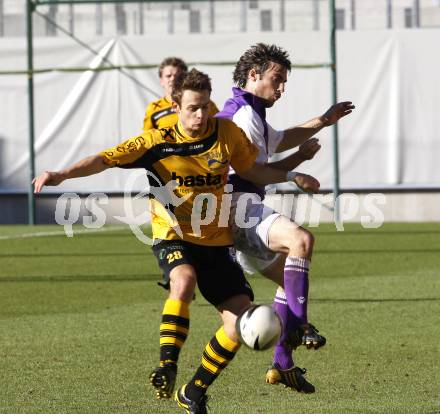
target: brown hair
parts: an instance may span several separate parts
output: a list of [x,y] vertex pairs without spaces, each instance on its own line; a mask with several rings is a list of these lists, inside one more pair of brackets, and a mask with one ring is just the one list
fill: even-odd
[[188,72],[184,72],[177,76],[173,83],[173,86],[171,96],[176,103],[180,105],[182,96],[185,90],[190,90],[199,92],[207,90],[210,94],[212,90],[211,85],[211,81],[209,76],[193,68]]
[[288,53],[283,49],[275,45],[269,45],[262,43],[258,43],[247,50],[240,58],[236,65],[233,75],[233,81],[240,87],[245,87],[247,82],[248,76],[251,69],[255,69],[258,74],[262,74],[271,67],[272,62],[279,64],[285,68],[290,72],[291,68],[291,62]]
[[162,76],[162,72],[163,70],[166,66],[170,66],[178,68],[183,72],[187,72],[188,68],[185,62],[181,59],[177,57],[166,57],[161,63],[158,70],[159,76],[160,77]]

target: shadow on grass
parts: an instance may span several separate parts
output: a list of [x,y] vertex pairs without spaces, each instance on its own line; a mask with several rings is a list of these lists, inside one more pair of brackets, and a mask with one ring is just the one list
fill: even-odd
[[325,303],[371,303],[394,302],[417,302],[436,301],[440,301],[440,298],[383,298],[379,299],[369,298],[333,298],[335,299],[327,298],[318,299],[320,298],[315,298],[310,300],[310,302]]
[[[385,302],[383,303],[394,302],[427,302],[440,301],[440,298],[394,298],[374,299],[370,298],[360,299],[346,299],[344,298],[340,299],[334,298],[336,299],[309,299],[309,302],[320,303],[380,303]],[[203,306],[209,307],[213,305],[206,303],[195,302],[193,306],[195,305],[199,307],[205,307]]]
[[17,283],[44,282],[110,282],[155,281],[162,280],[162,274],[141,275],[137,274],[122,275],[74,275],[56,276],[58,275],[50,276],[22,276],[0,277],[0,283],[9,283],[13,282]]
[[49,257],[47,258],[58,257],[82,257],[105,256],[119,257],[126,256],[141,256],[152,255],[151,249],[147,249],[146,251],[135,253],[108,252],[100,252],[78,253],[44,253],[22,254],[0,254],[0,259],[3,258],[42,258]]
[[[100,232],[92,233],[85,233],[75,234],[74,237],[85,237],[83,236],[94,238],[134,238],[135,240],[136,236],[129,230],[125,230],[121,231],[112,233],[111,231],[99,233]],[[151,233],[147,232],[146,233],[147,236],[150,237],[152,236]]]
[[[431,234],[440,234],[440,228],[437,230],[425,230],[421,229],[407,230],[401,230],[397,229],[393,230],[382,230],[379,228],[377,229],[366,229],[352,230],[336,231],[336,228],[332,231],[325,230],[316,232],[318,237],[326,236],[331,235],[363,235],[361,236],[370,235],[375,235],[379,233],[382,235],[405,235],[412,236],[410,235]],[[309,228],[313,232],[314,228]]]
[[321,253],[322,254],[359,254],[382,253],[387,253],[398,254],[400,253],[405,254],[409,253],[410,254],[439,253],[440,253],[440,249],[376,249],[342,250],[335,250],[315,249],[314,253],[317,254]]

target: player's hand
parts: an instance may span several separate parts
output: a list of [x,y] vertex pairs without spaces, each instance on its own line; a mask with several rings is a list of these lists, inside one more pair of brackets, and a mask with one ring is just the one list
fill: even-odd
[[319,181],[313,177],[309,175],[300,173],[297,173],[293,180],[298,187],[304,191],[310,193],[315,193],[319,191],[320,185]]
[[34,193],[40,193],[43,187],[46,186],[56,186],[60,184],[64,179],[62,175],[60,173],[56,172],[51,172],[47,171],[32,180],[32,184],[34,185]]
[[299,146],[298,153],[299,156],[304,160],[311,160],[319,150],[320,150],[321,146],[318,139],[316,138],[311,138]]
[[355,107],[351,101],[345,101],[333,105],[324,113],[323,117],[327,126],[336,123],[340,119],[345,116],[351,113]]

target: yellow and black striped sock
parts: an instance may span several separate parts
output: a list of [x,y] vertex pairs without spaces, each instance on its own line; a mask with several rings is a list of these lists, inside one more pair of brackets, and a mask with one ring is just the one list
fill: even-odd
[[191,381],[186,385],[185,394],[189,399],[198,401],[208,388],[234,357],[240,346],[240,344],[230,339],[226,334],[223,325],[206,346],[203,353],[202,362]]
[[179,300],[167,299],[164,306],[162,317],[162,322],[160,326],[160,365],[162,366],[168,363],[177,363],[180,351],[187,337],[189,326],[189,304]]

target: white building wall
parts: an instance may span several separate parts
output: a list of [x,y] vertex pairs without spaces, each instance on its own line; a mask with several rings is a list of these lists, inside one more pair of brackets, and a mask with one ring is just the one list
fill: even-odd
[[[141,6],[137,3],[121,5],[126,17],[127,34],[140,34],[140,6],[143,12],[144,34],[168,33],[170,29],[170,8],[174,8],[174,33],[188,33],[190,29],[189,18],[190,10],[200,10],[201,20],[201,31],[208,34],[211,30],[209,2],[191,2],[176,1],[169,3],[146,3]],[[236,0],[234,1],[218,1],[214,3],[215,17],[215,31],[219,33],[241,32],[243,24],[242,18],[246,19],[245,25],[249,32],[260,31],[262,10],[270,10],[272,19],[272,31],[281,30],[281,0],[260,0],[256,3],[252,3],[248,0]],[[284,0],[285,20],[285,31],[292,31],[322,30],[329,30],[328,0]],[[355,30],[364,30],[385,29],[387,24],[387,0],[355,0]],[[4,0],[4,36],[25,36],[25,1]],[[74,26],[76,35],[88,36],[96,34],[96,16],[97,4],[74,5]],[[420,8],[420,27],[440,27],[440,4],[438,0],[419,0]],[[392,0],[392,22],[394,30],[405,28],[405,9],[413,9],[415,0]],[[104,35],[116,35],[115,4],[103,4]],[[352,0],[336,0],[336,7],[345,11],[345,30],[352,30]],[[56,20],[65,27],[69,27],[70,14],[68,5],[59,5],[57,9]],[[46,23],[39,17],[35,18],[35,32],[37,36],[46,36]],[[41,6],[37,9],[42,13],[48,13],[49,6]],[[251,4],[257,4],[258,8],[250,8]]]

